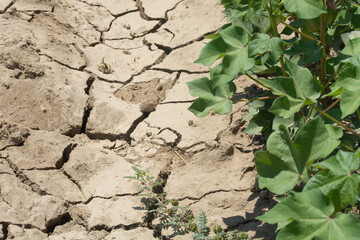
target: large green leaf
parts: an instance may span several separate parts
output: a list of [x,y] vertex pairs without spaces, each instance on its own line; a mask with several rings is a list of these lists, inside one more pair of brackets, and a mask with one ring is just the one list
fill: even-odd
[[239,72],[245,72],[249,70],[253,67],[255,63],[254,59],[248,56],[248,51],[247,44],[250,38],[250,34],[242,27],[232,25],[227,27],[219,32],[219,37],[212,40],[203,48],[198,59],[194,62],[203,64],[209,66],[214,63],[218,59],[223,57],[222,64],[222,72],[218,74],[225,75],[220,82],[220,80],[215,83],[214,86],[215,87],[227,81],[231,81]]
[[254,56],[259,54],[263,54],[267,52],[269,52],[272,54],[274,62],[277,62],[279,58],[283,55],[284,50],[283,49],[283,43],[281,39],[276,37],[270,38],[268,34],[261,33],[257,33],[252,36],[252,37],[248,45],[248,48],[249,56]]
[[219,114],[224,114],[229,113],[232,109],[232,102],[229,98],[235,93],[236,89],[235,83],[230,82],[213,88],[213,81],[212,81],[206,77],[202,78],[196,79],[190,82],[187,82],[191,95],[195,97],[199,97],[189,108],[189,110],[199,117],[204,117],[214,110]]
[[340,104],[340,108],[342,112],[342,118],[346,117],[356,111],[356,110],[360,105],[360,66],[355,66],[351,64],[347,64],[343,67],[342,67],[338,76],[338,80],[331,88],[332,90],[330,94],[338,94],[341,99]]
[[[266,187],[273,192],[279,194],[283,194],[292,189],[302,176],[303,181],[307,181],[307,167],[316,159],[330,153],[336,148],[339,143],[333,145],[335,134],[329,134],[327,129],[321,118],[316,118],[302,127],[297,133],[294,140],[291,139],[287,130],[280,126],[283,132],[277,131],[273,132],[268,139],[267,144],[267,152],[260,152],[255,155],[255,163],[259,176],[259,184],[260,188]],[[284,181],[289,183],[284,185]]]
[[[295,164],[286,162],[278,157],[268,152],[262,151],[257,151],[255,154],[255,160],[256,168],[259,174],[259,187],[262,188],[266,187],[271,191],[278,194],[284,194],[295,186],[299,181],[299,175],[296,169]],[[270,137],[274,135],[272,134]]]
[[317,45],[317,41],[316,40],[310,41],[302,39],[295,42],[292,46],[285,51],[285,53],[292,56],[301,55],[302,55],[302,59],[304,63],[313,63],[317,62],[321,59],[322,55],[321,48]]
[[345,48],[341,51],[342,54],[351,56],[355,56],[360,55],[360,38],[356,38],[352,39],[349,39],[346,44]]
[[294,63],[290,61],[286,60],[285,65],[289,73],[290,77],[278,77],[271,79],[260,79],[263,84],[271,89],[272,93],[281,97],[275,100],[272,107],[270,111],[276,115],[286,118],[299,111],[302,106],[308,104],[315,103],[317,99],[320,95],[321,89],[319,84],[313,77],[309,70],[301,67]]
[[290,77],[279,77],[272,79],[261,79],[261,82],[266,86],[270,88],[275,95],[285,96],[290,99],[297,100],[303,100],[305,104],[306,99],[312,103],[316,102],[316,99],[320,96],[321,88],[317,81],[313,77],[311,73],[308,69],[301,67],[294,63],[290,61],[286,60],[285,65],[289,72]]
[[267,111],[261,110],[249,121],[248,127],[243,131],[246,133],[253,134],[257,134],[262,131],[263,131],[265,127],[271,126],[271,123],[274,118],[274,115]]
[[207,66],[209,66],[212,64],[218,59],[222,57],[225,51],[226,47],[224,42],[222,38],[220,37],[219,37],[212,40],[208,43],[205,46],[201,51],[199,58],[194,62],[197,63],[201,63]]
[[284,118],[288,118],[292,116],[297,112],[299,111],[303,104],[303,101],[301,100],[290,100],[286,97],[283,96],[278,98],[273,102],[273,104],[269,111],[277,116],[283,117]]
[[324,170],[321,171],[313,176],[305,186],[304,191],[306,191],[314,189],[318,189],[322,190],[323,194],[330,196],[333,200],[336,210],[341,210],[349,204],[354,205],[359,195],[360,191],[360,176],[355,172],[359,167],[359,159],[357,155],[349,152],[339,151],[336,156],[334,156],[320,163],[314,164],[315,166]]
[[338,213],[334,214],[334,206],[330,199],[323,195],[319,189],[315,189],[315,190],[298,193],[293,193],[293,196],[287,197],[281,201],[265,215],[264,215],[257,218],[272,224],[278,223],[278,228],[281,228],[277,236],[276,240],[286,240],[290,239],[297,240],[311,240],[315,238],[319,239],[336,240],[344,239],[349,240],[356,240],[360,235],[360,220],[351,214]]
[[286,10],[290,12],[295,12],[296,16],[302,19],[312,19],[317,17],[326,12],[323,5],[323,1],[321,0],[284,0],[284,6]]

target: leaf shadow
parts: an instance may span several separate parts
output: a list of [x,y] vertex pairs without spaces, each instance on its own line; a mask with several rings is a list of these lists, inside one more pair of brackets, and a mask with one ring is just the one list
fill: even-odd
[[252,212],[246,212],[244,217],[242,216],[233,216],[225,218],[222,218],[223,222],[228,226],[227,230],[230,231],[237,230],[241,232],[248,232],[250,231],[255,232],[254,239],[272,240],[276,238],[276,225],[272,225],[268,224],[256,219],[256,217],[263,215],[267,210],[272,208],[276,203],[269,194],[267,189],[257,193],[254,193],[246,200],[251,201],[257,199],[254,207]]

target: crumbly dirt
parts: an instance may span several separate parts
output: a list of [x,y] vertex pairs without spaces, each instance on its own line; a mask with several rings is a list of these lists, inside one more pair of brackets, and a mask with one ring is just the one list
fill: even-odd
[[[211,227],[217,224],[228,230],[246,231],[253,239],[274,239],[274,227],[255,219],[266,212],[274,203],[268,191],[257,189],[253,151],[263,147],[262,139],[242,133],[247,124],[240,120],[248,113],[246,103],[236,103],[231,114],[221,116],[215,114],[199,119],[187,110],[194,99],[188,92],[186,82],[209,74],[209,67],[193,64],[207,40],[203,36],[214,32],[226,22],[216,0],[44,0],[1,0],[0,5],[0,225],[0,240],[9,239],[91,240],[106,239],[134,240],[169,239],[192,239],[191,234],[177,235],[158,226],[158,219],[143,219],[146,215],[141,198],[137,197],[139,183],[123,177],[133,175],[132,166],[150,170],[153,175],[167,181],[163,189],[169,198],[178,200],[181,205],[189,204],[195,214],[205,210]],[[250,79],[242,76],[235,80],[238,96],[252,97],[259,91]],[[111,67],[111,71],[104,72],[99,66],[103,58]]]

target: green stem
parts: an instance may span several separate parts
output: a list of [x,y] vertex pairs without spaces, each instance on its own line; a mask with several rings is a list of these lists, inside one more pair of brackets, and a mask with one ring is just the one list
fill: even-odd
[[356,112],[357,114],[358,119],[360,122],[360,112],[359,107]]
[[[321,24],[320,35],[320,39],[322,47],[322,51],[321,66],[320,79],[320,83],[323,85],[325,85],[326,77],[326,52],[325,33],[326,29],[325,28],[325,14],[321,14]],[[326,1],[324,1],[324,5],[326,5]]]
[[312,116],[313,108],[311,108],[307,117],[307,121],[309,121],[311,114]]
[[[269,13],[269,16],[271,24],[272,31],[274,36],[276,37],[280,37],[280,36],[277,29],[277,23],[274,17],[273,18],[273,13],[272,9],[268,8],[270,7],[266,5],[266,8]],[[280,65],[281,63],[281,68],[284,76],[287,77],[289,77],[288,76],[285,70],[285,66],[284,61],[282,55],[279,59]],[[270,6],[271,8],[271,5]]]
[[342,2],[343,4],[343,0],[341,0],[336,4],[336,9]]
[[246,73],[245,74],[248,78],[249,76],[249,78],[257,83],[267,89],[270,89],[264,85],[259,81],[250,75]]
[[291,153],[295,161],[295,164],[299,173],[302,174],[303,178],[300,178],[305,182],[307,182],[309,179],[308,169],[307,169],[306,165],[302,166],[301,161],[301,157],[298,153],[294,146],[294,144],[291,138],[287,128],[283,125],[281,124],[279,127],[279,128],[283,133],[284,138],[288,145]]
[[233,102],[249,102],[253,101],[262,100],[275,99],[279,97],[277,96],[268,96],[266,97],[262,97],[250,99],[244,99],[238,100],[232,99]]
[[309,40],[317,40],[319,42],[321,42],[311,36],[304,33],[300,31],[296,28],[288,24],[287,24],[284,20],[280,22],[285,25],[285,26],[289,28],[295,32],[299,34],[305,38],[307,38]]
[[311,107],[322,115],[326,117],[327,118],[340,126],[360,138],[360,134],[346,126],[344,124],[332,117],[326,113],[322,111],[313,105],[310,105]]
[[338,98],[335,102],[331,104],[328,108],[323,111],[326,112],[328,111],[337,104],[340,100],[340,98]]
[[342,146],[348,150],[353,152],[357,152],[355,150],[348,146],[342,143],[341,144]]

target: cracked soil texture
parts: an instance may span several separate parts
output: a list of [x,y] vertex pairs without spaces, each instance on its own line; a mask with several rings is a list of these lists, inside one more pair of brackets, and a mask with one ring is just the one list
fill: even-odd
[[[207,212],[210,228],[219,223],[224,229],[245,231],[254,239],[274,239],[274,227],[254,219],[268,210],[274,203],[270,194],[257,188],[253,152],[263,146],[259,139],[241,132],[247,125],[240,120],[247,114],[247,106],[242,103],[235,104],[231,115],[212,115],[199,119],[187,110],[194,99],[188,92],[186,82],[209,74],[209,68],[193,63],[207,40],[204,36],[214,32],[225,23],[218,0],[0,0],[0,235],[0,239],[58,240],[117,239],[121,240],[192,239],[192,234],[172,235],[171,231],[157,226],[158,219],[143,219],[146,215],[141,198],[137,196],[139,183],[123,177],[134,175],[132,166],[150,170],[152,175],[160,177],[167,173],[163,190],[169,198],[178,200],[181,205],[189,204],[196,216],[201,211]],[[248,78],[240,77],[235,80],[238,95],[252,97],[258,90]],[[102,58],[108,66],[105,70],[101,64]]]

